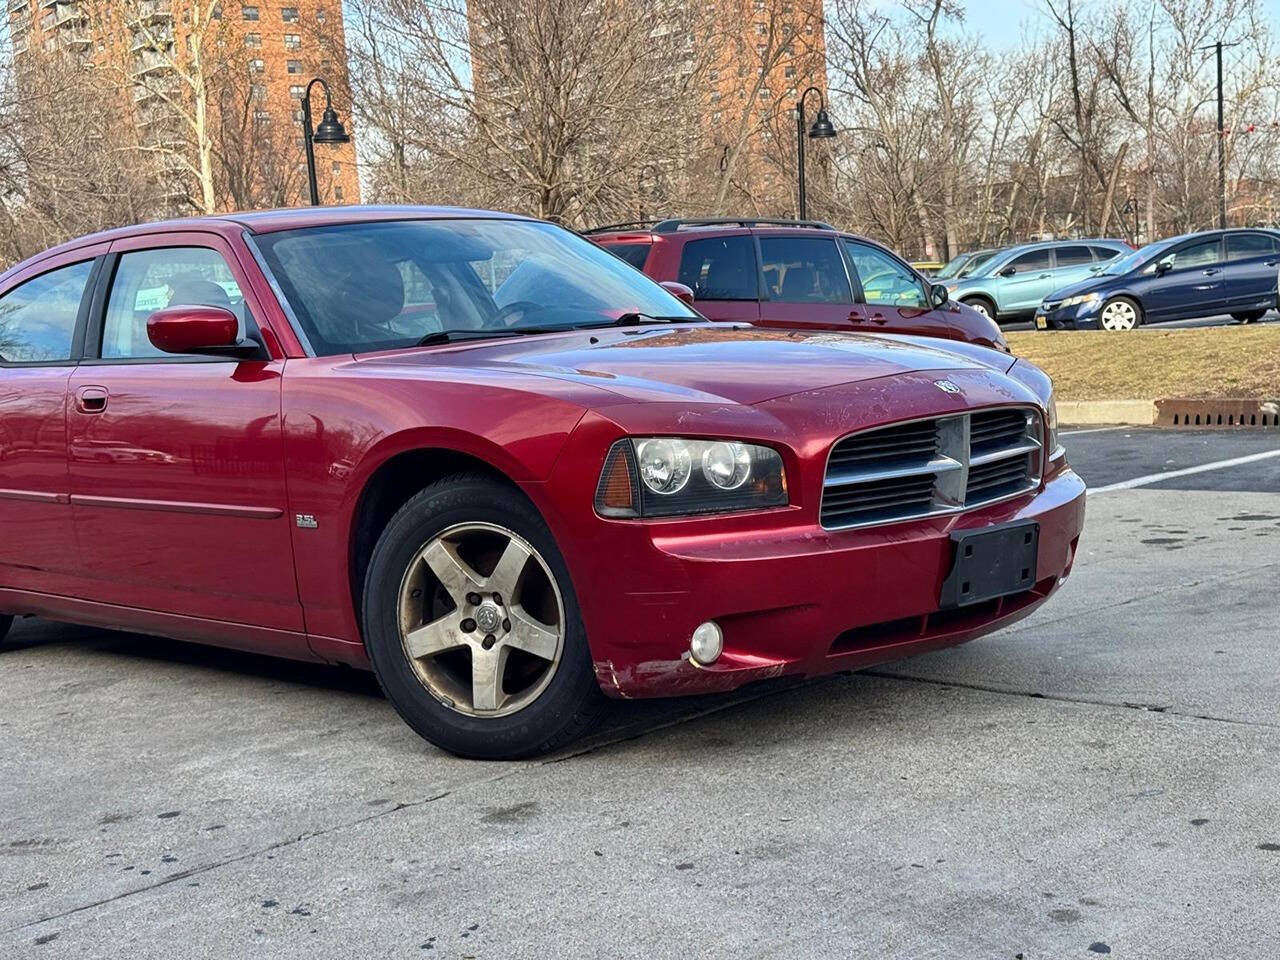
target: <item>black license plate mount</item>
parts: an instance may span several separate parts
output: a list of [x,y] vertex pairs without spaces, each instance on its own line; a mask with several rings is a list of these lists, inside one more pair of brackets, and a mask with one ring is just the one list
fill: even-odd
[[1015,521],[993,527],[952,532],[953,558],[951,571],[943,583],[939,606],[944,609],[961,607],[1028,590],[1036,583],[1039,524],[1035,521]]

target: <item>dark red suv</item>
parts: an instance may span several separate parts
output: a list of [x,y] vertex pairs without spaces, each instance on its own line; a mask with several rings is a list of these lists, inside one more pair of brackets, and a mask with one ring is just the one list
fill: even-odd
[[692,290],[698,310],[711,320],[744,321],[763,326],[917,335],[960,340],[1009,351],[998,325],[969,307],[950,301],[946,288],[931,282],[882,245],[815,221],[744,219],[669,219],[664,221],[610,225],[585,232],[587,237],[656,280],[681,283]]

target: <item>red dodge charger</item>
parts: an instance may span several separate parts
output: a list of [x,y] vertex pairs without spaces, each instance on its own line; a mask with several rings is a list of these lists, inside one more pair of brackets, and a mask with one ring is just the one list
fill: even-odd
[[513,757],[555,748],[592,725],[604,699],[722,691],[765,678],[857,668],[969,640],[1030,614],[1069,574],[1084,519],[1084,487],[1058,447],[1051,383],[1038,368],[996,351],[957,342],[709,324],[660,286],[580,237],[543,222],[501,214],[437,208],[346,208],[267,212],[133,227],[72,242],[14,267],[0,281],[0,637],[16,615],[43,615],[302,659],[372,667],[395,708],[422,737],[464,756]]

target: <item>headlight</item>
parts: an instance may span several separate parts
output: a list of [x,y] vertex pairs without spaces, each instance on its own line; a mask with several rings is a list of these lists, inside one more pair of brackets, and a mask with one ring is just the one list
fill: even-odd
[[1093,292],[1067,298],[1059,305],[1063,308],[1097,302],[1102,298],[1098,292]]
[[655,437],[618,440],[608,452],[595,496],[596,511],[603,516],[632,518],[691,515],[758,509],[788,505],[784,467],[779,453],[771,447],[731,440]]

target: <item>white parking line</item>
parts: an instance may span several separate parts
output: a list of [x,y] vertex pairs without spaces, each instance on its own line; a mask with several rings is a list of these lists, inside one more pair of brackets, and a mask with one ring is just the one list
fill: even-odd
[[1143,476],[1099,487],[1087,489],[1089,495],[1145,486],[1169,479],[1238,466],[1280,456],[1280,448],[1231,459],[1203,464],[1191,467]]
[[1075,429],[1058,432],[1061,437],[1120,430],[1133,429],[1130,425],[1113,426],[1081,429]]

